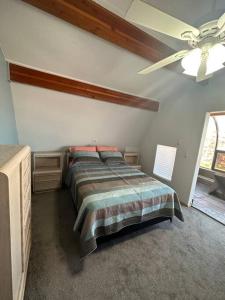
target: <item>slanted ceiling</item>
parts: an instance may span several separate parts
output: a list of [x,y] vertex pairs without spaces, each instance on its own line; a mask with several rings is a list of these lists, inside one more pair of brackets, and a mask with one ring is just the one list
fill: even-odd
[[[131,53],[98,37],[88,33],[74,26],[19,0],[0,0],[0,43],[7,59],[30,66],[58,74],[68,76],[76,79],[111,88],[140,96],[155,98],[155,89],[163,86],[165,82],[162,78],[167,70],[160,70],[147,76],[136,75],[139,70],[149,65],[149,61]],[[211,1],[213,0],[172,0],[168,2],[160,0],[147,0],[145,1],[185,21],[197,26],[204,22],[221,15],[221,10],[224,10],[224,0]],[[123,18],[132,0],[97,0],[91,2],[97,2],[112,11],[122,16]],[[165,36],[145,30],[156,36],[165,42],[170,43],[170,47],[179,48],[175,39],[165,37]],[[182,46],[186,45],[186,43],[182,43]],[[162,101],[159,97],[157,100]],[[187,13],[191,10],[191,14]]]
[[148,76],[141,76],[137,74],[138,71],[151,63],[142,57],[124,49],[99,37],[72,25],[21,1],[9,0],[0,0],[0,36],[1,46],[7,60],[41,70],[87,82],[131,94],[151,99],[157,99],[156,94],[166,80],[163,78],[164,70],[160,70],[156,74]]
[[43,0],[22,0],[25,2],[33,5],[52,15],[81,28],[108,41],[154,62],[164,58],[172,54],[173,50],[163,43],[144,32],[125,20],[91,0],[78,0],[74,1],[68,0],[51,0],[47,1]]
[[[0,0],[0,44],[5,56],[8,61],[62,76],[86,82],[146,98],[159,100],[160,104],[169,99],[168,95],[174,90],[174,85],[178,85],[183,81],[187,81],[182,77],[178,77],[175,73],[165,69],[146,76],[137,75],[138,71],[150,64],[149,60],[120,47],[86,31],[19,0]],[[71,144],[80,144],[91,143],[97,139],[97,143],[115,144],[121,147],[128,145],[139,146],[144,134],[155,113],[97,101],[91,101],[80,96],[65,94],[23,84],[11,82],[11,86],[17,126],[20,143],[31,145],[34,150],[48,150]],[[123,1],[111,0],[100,3],[115,6],[119,11],[122,6],[124,10],[122,16],[130,4],[128,0]],[[162,5],[164,1],[159,1]]]

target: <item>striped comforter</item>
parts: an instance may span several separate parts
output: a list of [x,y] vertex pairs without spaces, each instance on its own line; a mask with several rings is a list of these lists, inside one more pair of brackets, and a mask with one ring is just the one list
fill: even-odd
[[81,255],[83,257],[95,250],[97,247],[96,239],[100,236],[102,236],[117,232],[126,226],[142,222],[159,217],[173,217],[174,215],[183,221],[183,217],[179,201],[174,190],[168,186],[150,177],[144,173],[129,166],[123,163],[108,165],[102,163],[90,162],[76,162],[69,170],[67,178],[67,184],[71,189],[74,201],[78,211],[78,215],[74,227],[74,231],[78,231],[80,235]]

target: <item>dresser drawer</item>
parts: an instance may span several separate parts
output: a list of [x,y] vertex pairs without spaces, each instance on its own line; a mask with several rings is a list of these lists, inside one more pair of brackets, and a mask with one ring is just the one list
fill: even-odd
[[25,269],[28,263],[29,257],[31,246],[31,227],[30,225],[27,237],[27,239],[25,247],[25,252],[24,263],[25,265],[24,264]]
[[24,176],[26,172],[26,171],[31,169],[31,154],[29,153],[22,161],[22,176]]
[[31,203],[31,159],[30,152],[21,162],[21,204],[22,214],[23,226],[25,226],[25,221],[26,223],[28,213],[30,209]]
[[31,185],[31,172],[30,168],[28,168],[25,173],[22,177],[22,190],[23,198],[27,196],[26,195]]
[[31,226],[31,207],[30,207],[27,213],[26,218],[24,224],[24,229],[23,227],[24,233],[24,242],[26,243],[27,238],[29,230],[29,229]]
[[29,210],[31,207],[31,186],[28,187],[30,188],[28,188],[26,193],[24,194],[23,201],[23,215],[25,221]]
[[31,204],[31,174],[29,168],[22,179],[21,183],[22,187],[22,209],[23,219],[26,219],[28,209],[30,208]]
[[27,237],[27,238],[24,245],[23,254],[23,270],[24,272],[27,268],[27,266],[29,258],[30,251],[31,245],[31,225],[28,230]]
[[25,269],[28,257],[27,258],[28,245],[32,242],[30,241],[31,239],[31,206],[28,211],[25,220],[24,218],[23,229],[23,269]]

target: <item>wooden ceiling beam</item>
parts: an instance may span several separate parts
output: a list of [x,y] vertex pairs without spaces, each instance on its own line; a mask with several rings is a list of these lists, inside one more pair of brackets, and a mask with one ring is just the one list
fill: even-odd
[[153,111],[159,111],[159,102],[152,100],[124,93],[106,88],[83,82],[76,80],[71,79],[41,71],[39,71],[29,68],[10,63],[9,68],[10,80],[21,83],[35,86],[49,89],[61,92],[82,96],[87,98],[92,99],[103,101],[116,104],[138,108]]
[[91,0],[21,0],[32,5],[63,20],[81,28],[106,40],[130,51],[131,52],[136,54],[153,62],[156,62],[174,53],[174,50],[158,40],[136,27],[122,18],[99,5]]

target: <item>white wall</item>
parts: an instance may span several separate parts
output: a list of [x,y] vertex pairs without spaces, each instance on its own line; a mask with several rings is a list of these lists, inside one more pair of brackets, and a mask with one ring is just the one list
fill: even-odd
[[19,141],[22,144],[29,144],[33,150],[54,150],[71,144],[78,145],[93,144],[96,138],[97,144],[116,145],[122,149],[126,146],[139,146],[149,120],[154,113],[149,111],[112,104],[86,98],[21,84],[11,82],[11,86],[15,110]]
[[195,83],[180,81],[179,78],[174,82],[173,89],[168,95],[167,100],[163,104],[159,113],[154,116],[151,120],[146,135],[143,142],[142,151],[142,158],[145,169],[148,173],[152,174],[155,156],[156,146],[160,144],[172,146],[177,146],[178,150],[174,168],[174,172],[171,184],[177,191],[181,201],[187,205],[190,201],[190,196],[195,170],[206,114],[208,112],[225,110],[224,79],[225,79],[224,70],[209,81],[209,84],[204,86]]
[[10,87],[8,80],[7,64],[6,63],[2,52],[0,48],[0,144],[13,144],[18,142],[17,137],[17,133],[16,128],[14,111],[13,107],[11,94]]

